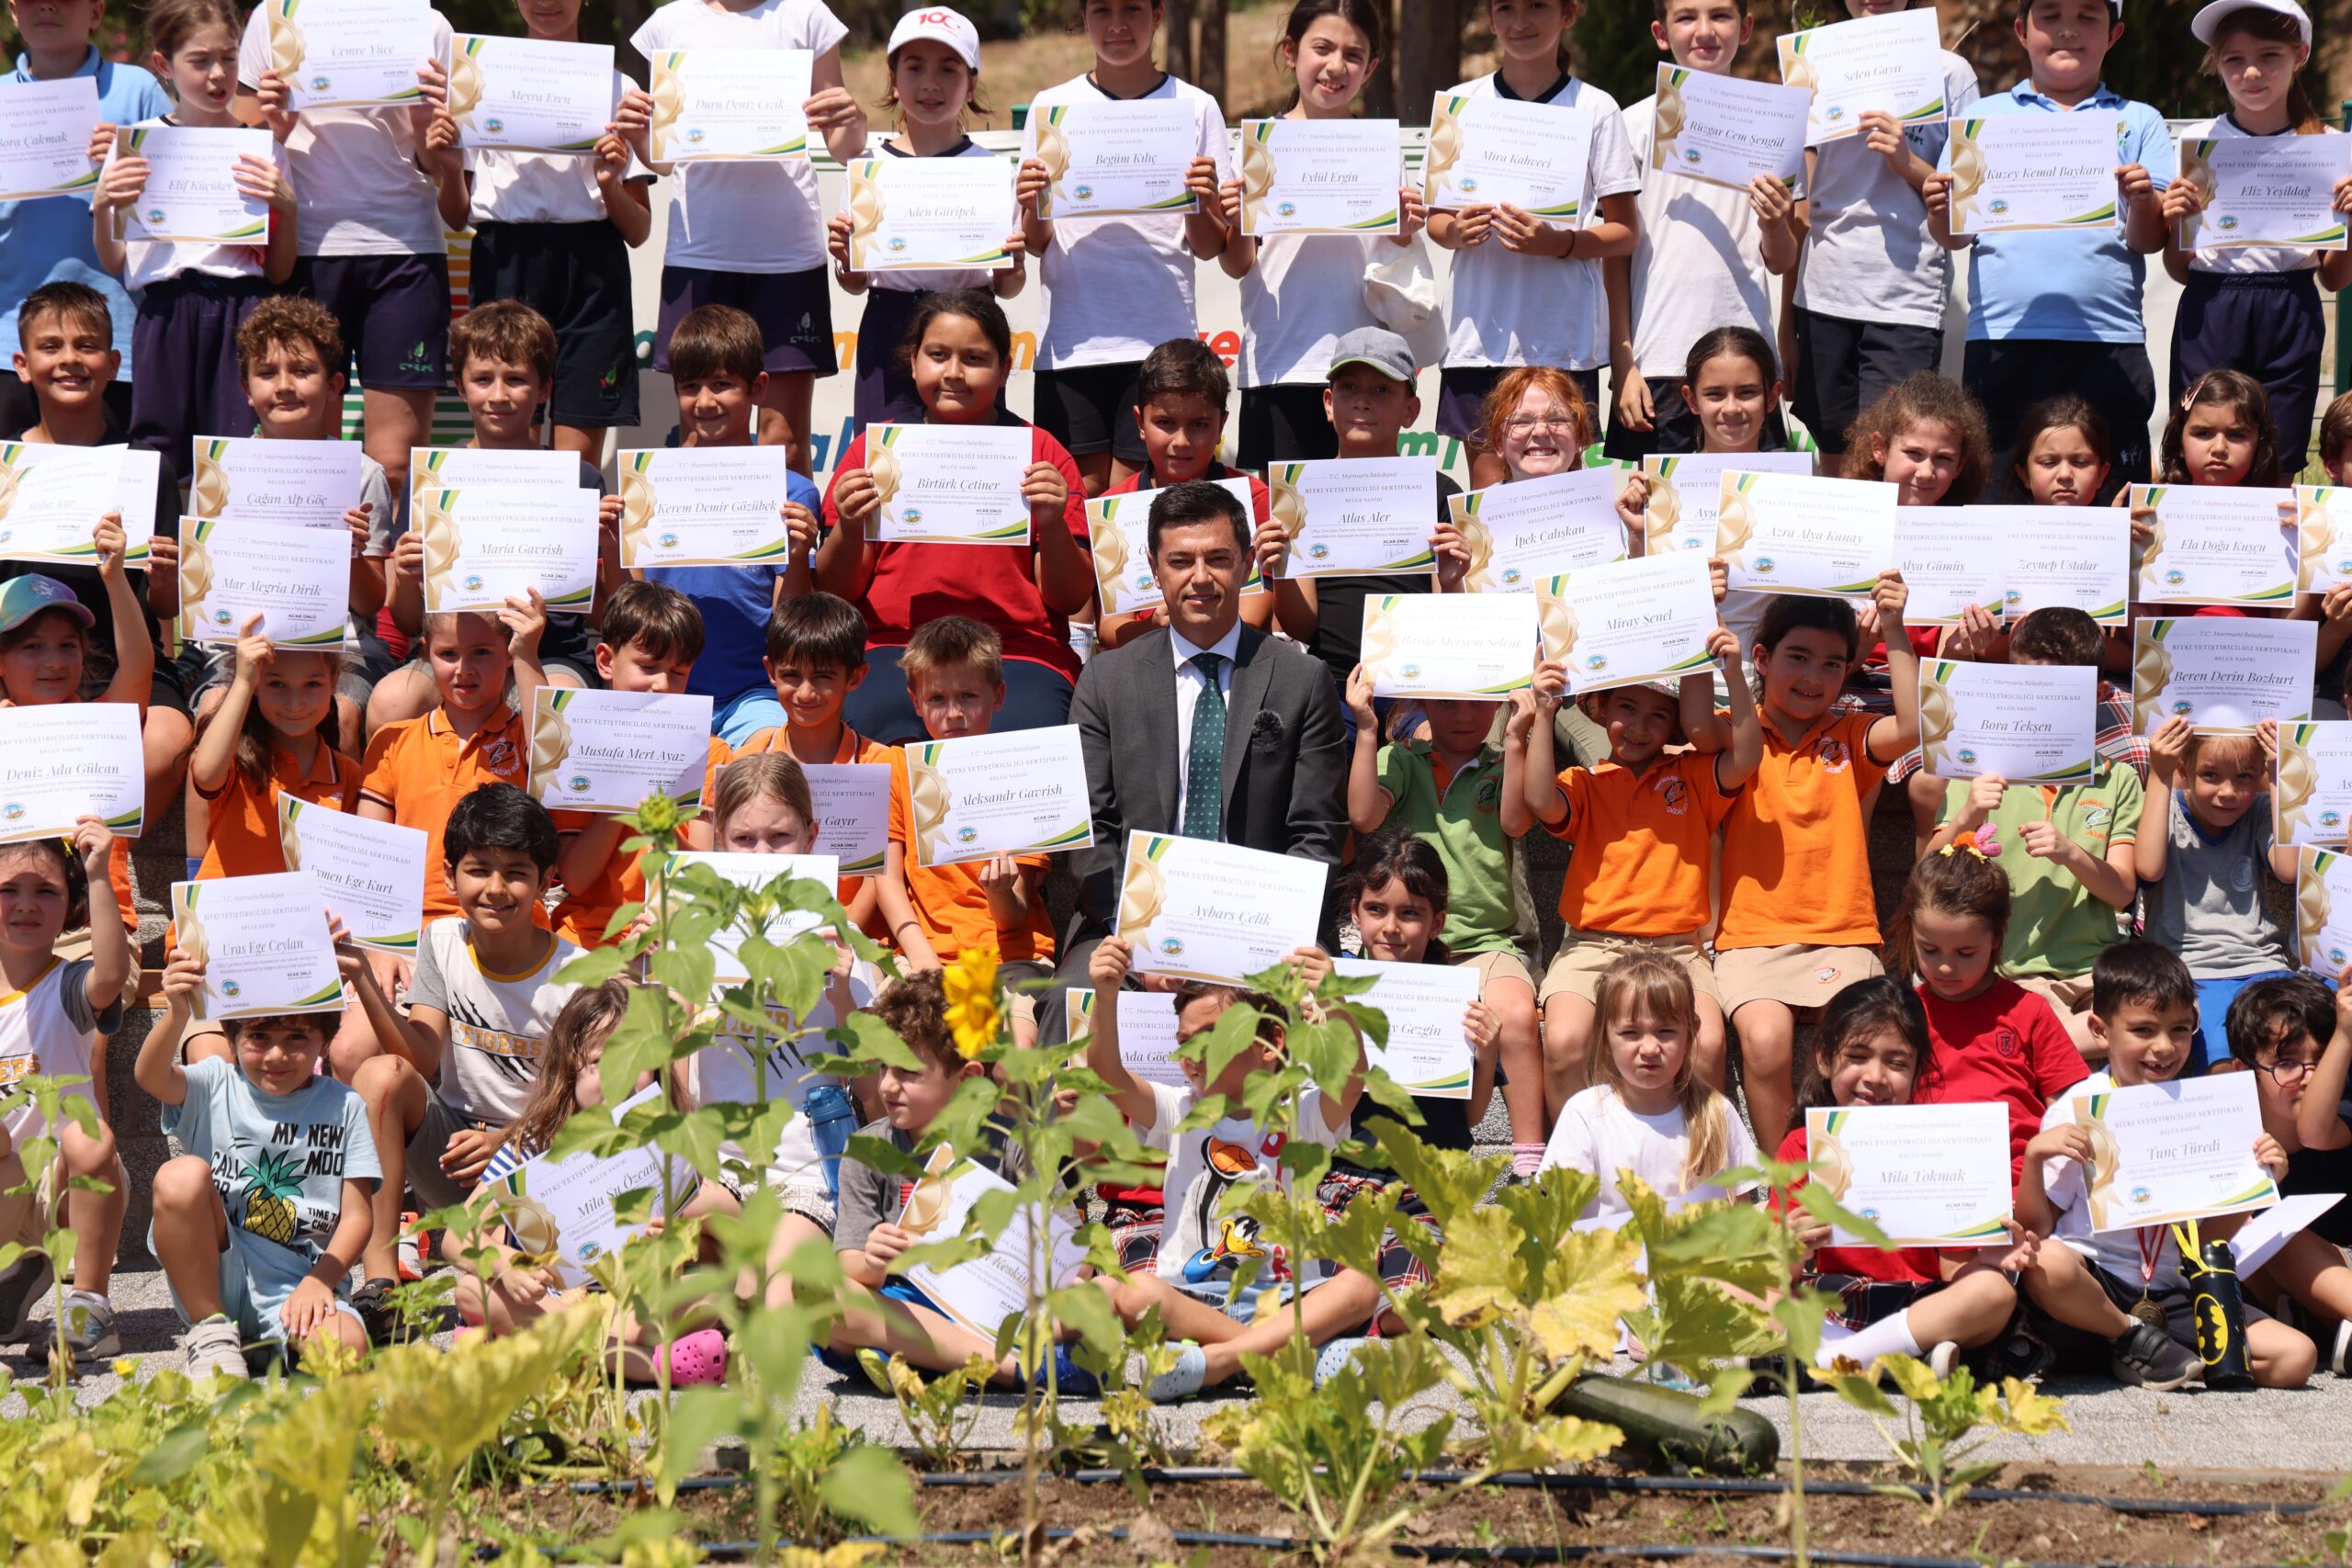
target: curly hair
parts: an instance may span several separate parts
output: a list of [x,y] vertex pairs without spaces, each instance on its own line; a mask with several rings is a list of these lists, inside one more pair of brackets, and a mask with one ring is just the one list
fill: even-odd
[[877,1018],[896,1033],[927,1065],[952,1073],[961,1068],[965,1062],[955,1044],[947,1021],[943,974],[936,970],[922,970],[889,983],[863,1011]]
[[1858,416],[1848,430],[1844,478],[1882,479],[1886,457],[1904,432],[1915,425],[1938,423],[1947,428],[1959,449],[1958,468],[1939,505],[1962,505],[1974,502],[1983,492],[1991,474],[1991,446],[1984,412],[1978,401],[1959,384],[1936,372],[1920,371],[1898,383]]

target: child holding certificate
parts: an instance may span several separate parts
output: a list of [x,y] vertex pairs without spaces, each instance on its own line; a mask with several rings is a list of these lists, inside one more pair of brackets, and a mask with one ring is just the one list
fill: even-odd
[[[2016,1291],[2007,1275],[2033,1258],[2039,1240],[2030,1233],[2016,1234],[2016,1246],[1947,1256],[1931,1247],[1879,1248],[1830,1246],[1830,1228],[1801,1218],[1802,1236],[1812,1248],[1797,1283],[1834,1297],[1831,1320],[1845,1334],[1826,1335],[1815,1360],[1820,1368],[1844,1358],[1867,1367],[1882,1355],[1901,1354],[1927,1359],[1938,1377],[1947,1376],[1963,1351],[1989,1345],[2000,1337],[2015,1311]],[[1806,1164],[1811,1154],[1803,1112],[1813,1108],[1908,1105],[1934,1061],[1934,1045],[1919,998],[1893,976],[1874,976],[1845,988],[1825,1008],[1798,1096],[1799,1120],[1773,1156],[1782,1163]],[[1775,1196],[1777,1205],[1803,1211],[1805,1180]]]
[[[1034,396],[1037,422],[1072,452],[1089,496],[1104,494],[1148,466],[1147,446],[1127,412],[1147,407],[1138,378],[1158,344],[1200,344],[1193,305],[1195,261],[1218,257],[1227,242],[1218,194],[1229,152],[1223,111],[1216,97],[1157,67],[1151,56],[1160,20],[1159,0],[1087,0],[1080,18],[1094,58],[1091,71],[1032,95],[1020,185],[1027,253],[1038,258],[1041,289]],[[1152,103],[1182,107],[1190,131],[1185,187],[1196,204],[1190,213],[1125,212],[1103,216],[1039,216],[1035,196],[1053,183],[1037,150],[1054,110],[1114,103]]]
[[[1323,394],[1335,344],[1343,336],[1376,321],[1362,285],[1368,269],[1410,243],[1424,222],[1421,192],[1408,186],[1399,188],[1398,228],[1396,235],[1284,234],[1259,237],[1242,234],[1242,181],[1227,178],[1221,191],[1224,222],[1230,237],[1218,260],[1227,276],[1240,280],[1243,332],[1238,371],[1242,391],[1238,451],[1238,466],[1255,471],[1276,460],[1329,458],[1339,455],[1339,437],[1325,412]],[[1383,51],[1385,8],[1364,0],[1295,0],[1278,46],[1282,65],[1294,71],[1296,89],[1283,119],[1347,119]]]
[[[94,1095],[104,1092],[106,1039],[121,1026],[127,979],[138,970],[126,934],[108,919],[90,919],[89,890],[100,886],[115,840],[100,820],[84,816],[69,840],[51,836],[0,847],[0,893],[12,915],[0,928],[0,975],[9,993],[0,1000],[0,1074],[8,1084],[31,1074],[83,1079],[63,1091],[100,1111],[95,1134],[69,1117],[50,1127],[36,1104],[21,1103],[0,1119],[0,1233],[13,1239],[40,1235],[54,1224],[75,1234],[74,1287],[63,1295],[64,1337],[81,1368],[120,1353],[121,1343],[107,1294],[130,1191],[115,1138]],[[0,1271],[0,1344],[23,1343],[31,1308],[51,1295],[51,1261],[44,1255],[28,1253]],[[40,1171],[28,1183],[24,1145],[38,1136],[56,1143],[58,1180]],[[57,948],[64,929],[87,921],[92,931],[88,955],[62,959]],[[84,1180],[105,1183],[109,1191],[83,1187]]]
[[[2077,1121],[2073,1100],[2114,1089],[2176,1080],[2191,1058],[2197,1021],[2194,982],[2178,958],[2152,943],[2133,940],[2102,953],[2094,976],[2093,1011],[2109,1066],[2050,1107],[2025,1154],[2016,1198],[2018,1223],[2061,1245],[2045,1245],[2020,1281],[2033,1303],[2057,1323],[2106,1341],[2111,1372],[2120,1382],[2161,1391],[2177,1389],[2202,1373],[2190,1292],[2169,1224],[2095,1232],[2084,1173],[2094,1153],[2090,1129]],[[2244,1304],[2246,1354],[2258,1386],[2300,1388],[2315,1367],[2312,1341],[2248,1302]],[[2264,1133],[2255,1141],[2254,1156],[2276,1179],[2286,1176],[2288,1158],[2274,1138]],[[2208,1240],[2235,1227],[2224,1224],[2203,1228]]]
[[2299,966],[2288,931],[2271,912],[2282,884],[2290,897],[2299,867],[2296,847],[2276,841],[2270,787],[2277,770],[2275,723],[2266,720],[2256,735],[2195,734],[2188,718],[2177,716],[2162,723],[2150,739],[2151,762],[2146,809],[2158,822],[2144,822],[2135,846],[2143,936],[2180,955],[2198,983],[2199,1045],[2183,1077],[2195,1077],[2230,1055],[2223,1021],[2240,990],[2264,978],[2292,975]]
[[[129,442],[161,453],[168,475],[185,472],[196,435],[240,430],[248,412],[233,349],[237,328],[257,302],[288,280],[296,264],[296,197],[285,174],[288,158],[281,141],[272,139],[269,158],[240,157],[233,176],[240,194],[267,204],[266,231],[261,244],[208,244],[171,241],[128,241],[117,234],[121,214],[138,201],[150,174],[146,158],[111,148],[92,206],[94,243],[100,265],[119,276],[139,301],[132,329],[133,356],[141,373],[131,388]],[[232,113],[241,17],[231,0],[160,0],[146,12],[151,47],[148,68],[172,90],[176,107],[131,130],[156,126],[231,129],[240,124]]]
[[[571,994],[548,1028],[538,1072],[521,1111],[477,1179],[473,1198],[501,1193],[507,1180],[526,1161],[544,1153],[571,1116],[605,1104],[599,1069],[605,1043],[627,1014],[631,985],[618,977]],[[555,1265],[525,1266],[511,1227],[497,1224],[476,1237],[453,1229],[442,1233],[441,1255],[456,1270],[455,1302],[461,1321],[496,1337],[514,1334],[579,1300],[582,1290],[568,1287]],[[723,1380],[726,1341],[717,1327],[686,1332],[648,1351],[649,1327],[632,1313],[625,1315],[616,1337],[625,1380],[641,1386],[658,1382],[657,1356],[667,1356],[671,1386],[713,1383]],[[678,1222],[741,1212],[736,1196],[722,1181],[696,1179],[690,1170],[691,1193],[674,1213]],[[649,1070],[629,1089],[627,1098],[653,1086],[657,1076]],[[717,1262],[717,1243],[706,1234],[703,1262]],[[500,1215],[502,1203],[495,1196],[482,1210],[487,1220]],[[486,1247],[491,1255],[486,1280],[478,1251]]]
[[1984,411],[1962,386],[1935,372],[1918,372],[1893,387],[1860,415],[1846,434],[1843,477],[1897,484],[1899,506],[1909,508],[1971,504],[1979,498],[1991,473]]
[[[922,421],[927,405],[908,364],[910,355],[919,356],[916,327],[926,295],[975,289],[1002,299],[1015,296],[1025,283],[1025,234],[1017,229],[1004,240],[1012,265],[1001,269],[910,268],[867,273],[851,267],[851,246],[855,219],[846,209],[831,219],[827,232],[837,281],[843,292],[866,295],[866,308],[856,335],[854,413],[861,433],[870,423]],[[979,37],[970,22],[956,11],[933,6],[904,14],[892,31],[887,54],[890,85],[883,106],[896,112],[899,130],[876,149],[883,158],[954,158],[984,160],[995,167],[974,179],[996,177],[1003,170],[1000,155],[972,141],[962,129],[965,112],[988,113],[978,96]]]
[[1934,240],[1951,250],[1972,247],[1964,382],[1987,411],[1997,467],[2012,461],[2018,413],[2030,400],[2057,391],[2077,392],[2099,409],[2119,441],[2116,481],[2143,480],[2149,471],[2143,434],[2156,403],[2142,307],[2145,255],[2162,249],[2167,234],[2159,194],[2177,171],[2172,135],[2156,108],[2113,93],[2100,79],[2101,67],[2125,26],[2108,0],[2031,0],[2018,6],[2014,28],[2027,56],[2029,73],[2010,89],[1976,103],[1975,115],[2096,115],[2122,120],[2113,192],[2115,220],[2109,228],[2060,227],[1954,235],[1951,225],[1954,184],[1984,177],[1982,155],[1971,150],[1968,168],[1955,164],[1948,138],[1938,168],[1921,186]]
[[[2352,1045],[2344,1020],[2352,1004],[2313,975],[2296,975],[2254,981],[2230,1005],[2226,1024],[2232,1067],[2255,1074],[2264,1127],[2288,1155],[2288,1172],[2278,1184],[2283,1197],[2346,1193],[2352,1170],[2352,1127],[2344,1120],[2345,1068]],[[2289,1238],[2256,1278],[2256,1290],[2268,1285],[2335,1324],[2333,1333],[2315,1336],[2324,1365],[2338,1377],[2352,1376],[2352,1270],[2343,1247],[2352,1235],[2352,1218],[2338,1201]]]
[[[1517,0],[1502,14],[1490,0],[1487,13],[1503,57],[1498,71],[1451,88],[1448,96],[1500,98],[1578,111],[1589,127],[1582,198],[1584,217],[1575,223],[1552,222],[1509,203],[1477,202],[1430,214],[1430,239],[1453,253],[1447,315],[1449,332],[1436,421],[1439,433],[1466,441],[1479,434],[1481,406],[1503,374],[1511,367],[1540,364],[1565,368],[1576,378],[1589,405],[1598,403],[1600,371],[1610,356],[1603,268],[1634,256],[1642,181],[1620,105],[1608,94],[1573,74],[1567,38],[1581,8],[1580,0],[1532,4]],[[1498,457],[1474,450],[1470,476],[1473,488],[1499,482],[1505,475]],[[1561,114],[1563,140],[1574,121]]]
[[1600,1189],[1579,1218],[1607,1218],[1629,1213],[1629,1201],[1618,1185],[1620,1173],[1628,1170],[1663,1198],[1685,1203],[1732,1197],[1718,1179],[1728,1170],[1755,1165],[1756,1144],[1728,1101],[1699,1074],[1692,1047],[1698,1025],[1695,990],[1686,966],[1657,952],[1627,952],[1615,958],[1599,978],[1595,1009],[1601,1025],[1590,1051],[1586,1073],[1592,1082],[1564,1107],[1543,1156],[1542,1168],[1563,1167],[1595,1176]]
[[[2271,399],[2283,470],[2292,475],[2302,468],[2316,406],[2325,330],[2321,290],[2334,293],[2352,282],[2352,250],[2256,244],[2214,246],[2198,242],[2222,237],[2202,222],[2188,248],[2182,245],[2182,222],[2200,217],[2214,194],[2210,175],[2174,179],[2163,191],[2163,213],[2171,232],[2165,253],[2165,270],[2185,288],[2175,317],[2170,359],[2170,393],[2177,401],[2189,383],[2213,368],[2244,370],[2263,382]],[[2321,134],[2333,129],[2322,122],[2298,78],[2312,52],[2312,22],[2297,0],[2246,0],[2245,4],[2204,6],[2190,26],[2231,101],[2229,113],[2179,129],[2181,142]],[[2339,223],[2352,209],[2352,175],[2335,182],[2332,206]]]
[[[1713,1085],[1724,1077],[1724,1019],[1713,975],[1702,950],[1714,834],[1758,765],[1763,740],[1751,692],[1740,676],[1736,639],[1719,626],[1708,645],[1728,675],[1730,721],[1719,728],[1712,712],[1713,673],[1706,670],[1684,679],[1678,698],[1653,685],[1631,685],[1588,694],[1577,705],[1608,740],[1605,762],[1555,771],[1555,724],[1566,674],[1557,660],[1539,661],[1533,693],[1514,694],[1504,738],[1504,789],[1523,795],[1524,807],[1547,831],[1575,845],[1559,897],[1565,937],[1541,987],[1544,1100],[1550,1118],[1588,1086],[1600,977],[1618,958],[1634,952],[1658,953],[1687,970],[1698,1024],[1689,1045],[1700,1077]],[[1691,735],[1701,737],[1702,746],[1668,751]]]
[[287,870],[280,837],[277,800],[282,792],[336,811],[352,811],[358,802],[359,762],[341,751],[334,691],[339,661],[334,654],[273,647],[254,616],[234,647],[234,671],[217,705],[202,719],[190,761],[189,784],[209,806],[200,855],[189,857],[194,879],[269,874]]

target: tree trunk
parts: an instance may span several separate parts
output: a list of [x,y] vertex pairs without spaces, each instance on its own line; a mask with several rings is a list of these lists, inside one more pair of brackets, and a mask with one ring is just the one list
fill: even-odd
[[1227,0],[1202,0],[1200,10],[1199,46],[1196,76],[1190,78],[1207,94],[1221,103],[1225,99],[1227,82]]
[[1461,27],[1458,0],[1401,0],[1397,47],[1391,51],[1399,59],[1398,105],[1401,118],[1408,124],[1424,124],[1434,96],[1461,80]]
[[1166,0],[1164,14],[1166,35],[1165,68],[1170,74],[1186,81],[1197,81],[1194,64],[1192,0]]

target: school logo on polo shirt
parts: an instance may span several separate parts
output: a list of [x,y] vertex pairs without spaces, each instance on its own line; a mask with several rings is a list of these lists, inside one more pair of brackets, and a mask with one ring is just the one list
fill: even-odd
[[1689,807],[1689,792],[1684,780],[1678,776],[1669,775],[1660,778],[1655,789],[1661,807],[1669,815],[1679,817],[1687,814]]
[[481,751],[483,764],[490,772],[503,776],[516,773],[521,767],[522,760],[511,739],[499,735],[486,741]]
[[1815,743],[1816,755],[1825,770],[1833,773],[1844,771],[1850,763],[1849,750],[1844,740],[1834,736],[1825,736]]

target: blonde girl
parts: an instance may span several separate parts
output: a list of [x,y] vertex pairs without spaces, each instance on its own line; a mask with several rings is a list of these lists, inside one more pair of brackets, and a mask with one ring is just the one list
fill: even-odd
[[1757,1145],[1726,1100],[1698,1071],[1693,1047],[1700,1023],[1691,979],[1682,965],[1661,954],[1635,951],[1614,959],[1599,982],[1596,1010],[1604,1025],[1594,1035],[1586,1066],[1590,1086],[1567,1101],[1545,1149],[1542,1168],[1565,1167],[1594,1174],[1600,1187],[1581,1218],[1608,1217],[1630,1212],[1630,1201],[1620,1187],[1620,1172],[1630,1173],[1673,1203],[1730,1197],[1720,1179],[1725,1171],[1756,1164]]

